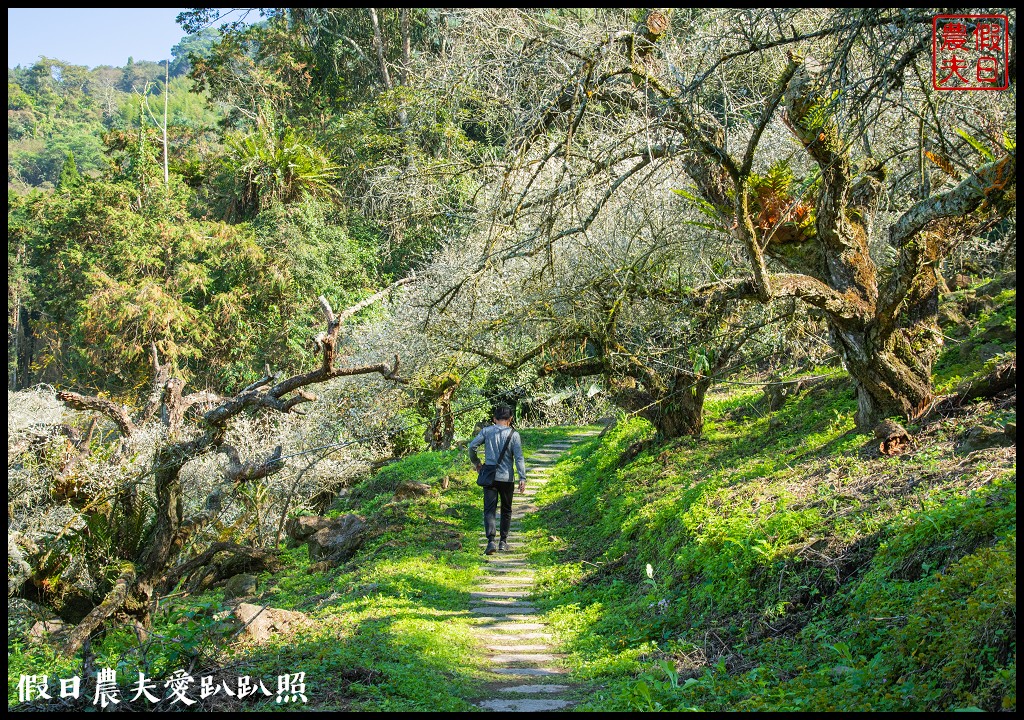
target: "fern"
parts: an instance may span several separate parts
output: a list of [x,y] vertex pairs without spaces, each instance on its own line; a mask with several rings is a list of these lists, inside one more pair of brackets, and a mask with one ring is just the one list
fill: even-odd
[[750,174],[749,183],[751,187],[757,194],[764,190],[764,194],[779,195],[787,195],[795,179],[793,172],[786,159],[780,159],[771,165],[765,175]]
[[720,219],[720,215],[713,204],[696,195],[688,190],[673,188],[672,192],[684,198],[689,201],[703,214],[716,221]]
[[987,161],[991,162],[995,160],[995,156],[993,152],[970,134],[961,128],[958,128],[954,131],[962,138],[980,155]]
[[929,160],[953,178],[959,180],[961,175],[949,160],[929,150],[925,150],[924,154]]
[[807,130],[815,131],[823,129],[830,121],[834,112],[840,94],[838,90],[833,92],[828,100],[821,98],[808,109],[800,124]]
[[92,577],[98,581],[102,579],[107,586],[123,571],[121,565],[126,561],[134,561],[149,542],[154,528],[152,502],[140,494],[109,505],[104,512],[87,513],[84,517],[84,526],[73,532],[71,544],[73,552],[80,552]]

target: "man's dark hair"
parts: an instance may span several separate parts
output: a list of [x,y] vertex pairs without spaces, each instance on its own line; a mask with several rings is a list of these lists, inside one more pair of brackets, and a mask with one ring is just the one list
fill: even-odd
[[510,420],[512,417],[512,412],[511,408],[505,405],[501,405],[494,408],[493,417],[496,420]]

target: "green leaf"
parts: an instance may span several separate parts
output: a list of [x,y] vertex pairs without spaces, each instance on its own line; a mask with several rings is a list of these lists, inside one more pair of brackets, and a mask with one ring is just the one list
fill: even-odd
[[988,161],[994,161],[995,157],[993,153],[979,141],[964,130],[960,128],[958,128],[954,131],[962,138],[977,152]]
[[714,205],[687,190],[679,188],[672,188],[672,192],[688,200],[695,205],[698,210],[707,216],[715,220],[719,220],[719,215]]

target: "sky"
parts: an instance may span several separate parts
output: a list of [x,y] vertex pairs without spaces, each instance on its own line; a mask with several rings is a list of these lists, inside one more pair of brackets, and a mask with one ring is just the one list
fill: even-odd
[[128,59],[157,61],[170,58],[172,48],[186,34],[175,21],[175,16],[185,8],[8,8],[8,67],[33,65],[41,55],[73,64],[94,67],[100,65],[123,66]]

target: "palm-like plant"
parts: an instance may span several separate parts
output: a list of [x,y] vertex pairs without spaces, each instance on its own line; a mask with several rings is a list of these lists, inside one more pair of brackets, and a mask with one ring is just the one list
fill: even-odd
[[264,210],[275,201],[289,203],[308,196],[327,198],[339,196],[339,192],[334,183],[340,178],[341,166],[335,163],[329,152],[301,134],[300,130],[290,127],[277,131],[273,122],[260,119],[254,131],[247,134],[231,136],[227,140],[229,151],[228,157],[236,182],[236,196],[242,208],[253,213]]

